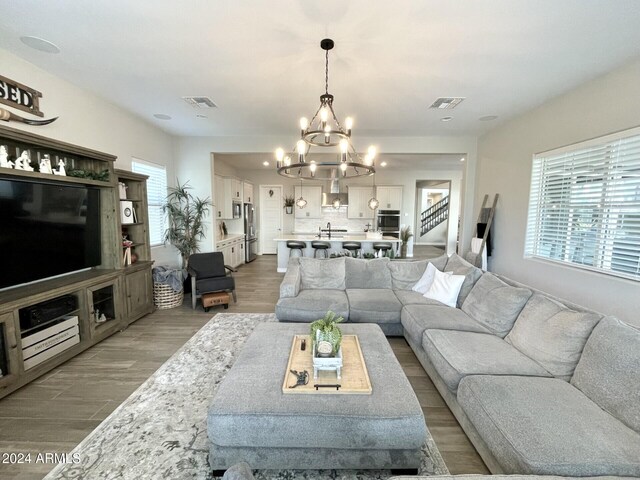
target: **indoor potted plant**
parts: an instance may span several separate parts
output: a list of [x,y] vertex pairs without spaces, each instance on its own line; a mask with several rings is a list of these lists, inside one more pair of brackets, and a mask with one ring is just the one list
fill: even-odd
[[166,202],[163,206],[163,211],[167,216],[169,225],[165,232],[164,241],[169,243],[176,247],[182,257],[182,268],[186,269],[190,255],[199,251],[198,241],[205,237],[203,220],[208,215],[211,204],[209,198],[202,199],[194,196],[190,192],[191,188],[187,182],[181,185],[178,180],[176,187],[169,187]]
[[[343,317],[337,315],[330,310],[323,318],[315,321],[310,324],[310,333],[311,339],[314,345],[314,349],[322,356],[335,356],[339,351],[342,338],[342,333],[337,324],[343,321]],[[330,344],[330,349],[328,352],[323,348],[318,348],[321,343]]]
[[413,237],[413,233],[411,231],[411,226],[406,226],[401,228],[400,235],[401,244],[400,255],[401,258],[407,258],[407,249],[408,243],[411,237]]
[[292,214],[293,212],[293,207],[295,204],[295,200],[294,195],[288,195],[284,197],[284,207],[287,214]]

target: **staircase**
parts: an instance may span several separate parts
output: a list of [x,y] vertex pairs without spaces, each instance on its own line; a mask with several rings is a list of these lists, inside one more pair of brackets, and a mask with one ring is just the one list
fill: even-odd
[[420,236],[424,236],[428,232],[444,221],[448,219],[449,211],[449,195],[438,202],[434,204],[429,208],[421,213],[421,221]]

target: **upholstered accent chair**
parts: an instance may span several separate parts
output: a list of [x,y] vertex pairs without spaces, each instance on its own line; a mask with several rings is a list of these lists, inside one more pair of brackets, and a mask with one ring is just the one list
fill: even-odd
[[191,254],[188,261],[188,272],[191,276],[192,298],[192,308],[195,309],[198,298],[207,293],[220,292],[231,292],[235,303],[237,299],[235,288],[235,280],[232,275],[236,270],[229,266],[224,264],[223,254],[219,252]]

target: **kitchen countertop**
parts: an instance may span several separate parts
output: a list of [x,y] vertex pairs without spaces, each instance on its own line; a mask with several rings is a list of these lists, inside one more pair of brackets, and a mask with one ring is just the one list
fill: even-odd
[[360,234],[347,233],[342,236],[339,234],[333,235],[330,239],[325,236],[319,239],[316,235],[306,234],[308,235],[300,234],[283,234],[273,239],[276,241],[287,241],[291,240],[308,241],[318,241],[343,242],[347,241],[368,242],[377,242],[382,241],[394,243],[402,243],[399,239],[394,237],[384,236],[380,239],[367,239],[364,233]]
[[245,233],[239,234],[235,234],[231,233],[231,234],[224,235],[221,237],[216,239],[216,243],[224,242],[225,241],[234,240],[245,237]]

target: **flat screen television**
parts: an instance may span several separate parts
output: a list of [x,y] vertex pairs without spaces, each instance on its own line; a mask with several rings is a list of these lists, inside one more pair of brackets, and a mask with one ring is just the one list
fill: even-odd
[[97,266],[101,263],[100,212],[100,190],[96,187],[49,182],[0,178],[0,267],[2,271],[0,278],[0,289]]

